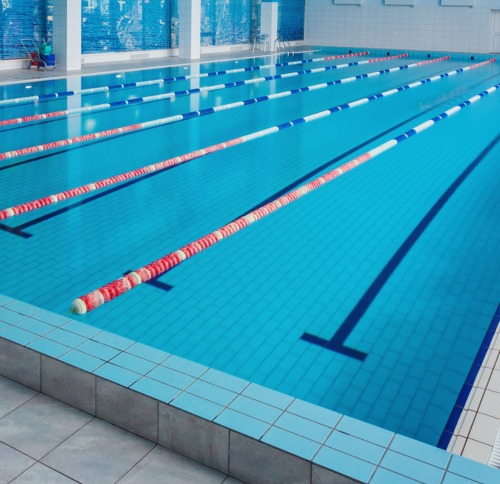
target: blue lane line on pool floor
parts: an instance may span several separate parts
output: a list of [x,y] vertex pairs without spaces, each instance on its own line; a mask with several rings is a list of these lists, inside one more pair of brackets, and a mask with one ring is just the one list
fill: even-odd
[[[146,281],[146,284],[148,284],[152,286],[160,289],[167,292],[173,289],[175,287],[173,286],[162,282],[157,279],[152,279],[148,281]],[[124,276],[132,272],[132,270],[128,270],[123,274]]]
[[[0,223],[0,229],[12,234],[26,238],[30,238],[34,234],[24,233],[24,229],[50,219],[98,199],[142,181],[165,172],[176,167],[171,167],[163,170],[152,172],[139,178],[131,180],[89,197],[53,211],[45,215],[36,218],[23,224],[13,227]],[[354,147],[305,175],[274,194],[240,216],[245,215],[293,189],[328,167],[394,130],[419,117],[443,104],[439,103],[402,121]]]
[[417,225],[395,253],[369,287],[347,317],[334,334],[331,339],[327,340],[308,333],[302,335],[301,339],[359,360],[363,362],[368,354],[346,346],[345,341],[356,327],[374,300],[383,288],[388,280],[411,249],[448,201],[472,172],[489,153],[500,140],[500,133],[467,167],[446,190]]
[[458,396],[452,411],[439,440],[437,447],[446,450],[454,433],[456,427],[478,374],[482,366],[484,360],[489,349],[497,327],[500,322],[500,304],[499,304],[482,341],[479,349],[462,388]]

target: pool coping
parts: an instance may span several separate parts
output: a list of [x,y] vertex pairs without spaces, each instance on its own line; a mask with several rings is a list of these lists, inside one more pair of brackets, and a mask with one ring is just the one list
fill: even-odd
[[500,474],[499,470],[389,431],[179,357],[0,294],[0,374],[192,459],[246,482],[387,482],[409,478],[429,483],[465,479],[493,482]]

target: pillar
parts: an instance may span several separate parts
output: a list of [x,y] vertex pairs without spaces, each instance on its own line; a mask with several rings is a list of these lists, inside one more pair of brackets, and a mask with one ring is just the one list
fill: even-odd
[[179,58],[195,59],[199,59],[201,54],[200,40],[201,20],[201,0],[181,0],[178,2],[179,22]]
[[81,69],[81,0],[53,0],[53,37],[52,41],[53,51],[56,57],[57,70],[73,71]]
[[268,35],[269,43],[270,50],[274,50],[275,42],[278,36],[278,1],[272,1],[262,0],[261,6],[260,33]]

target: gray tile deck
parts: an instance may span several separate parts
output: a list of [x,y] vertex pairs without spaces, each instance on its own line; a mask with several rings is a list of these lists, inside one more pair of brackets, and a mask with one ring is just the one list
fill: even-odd
[[88,483],[180,483],[235,484],[239,481],[139,437],[6,378],[0,376],[0,483],[69,483],[73,482]]

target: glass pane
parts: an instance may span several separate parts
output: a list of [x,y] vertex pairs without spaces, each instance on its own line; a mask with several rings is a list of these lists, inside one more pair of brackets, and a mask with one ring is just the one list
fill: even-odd
[[304,0],[279,0],[278,15],[278,36],[284,40],[303,40],[304,36],[304,14],[305,4]]

